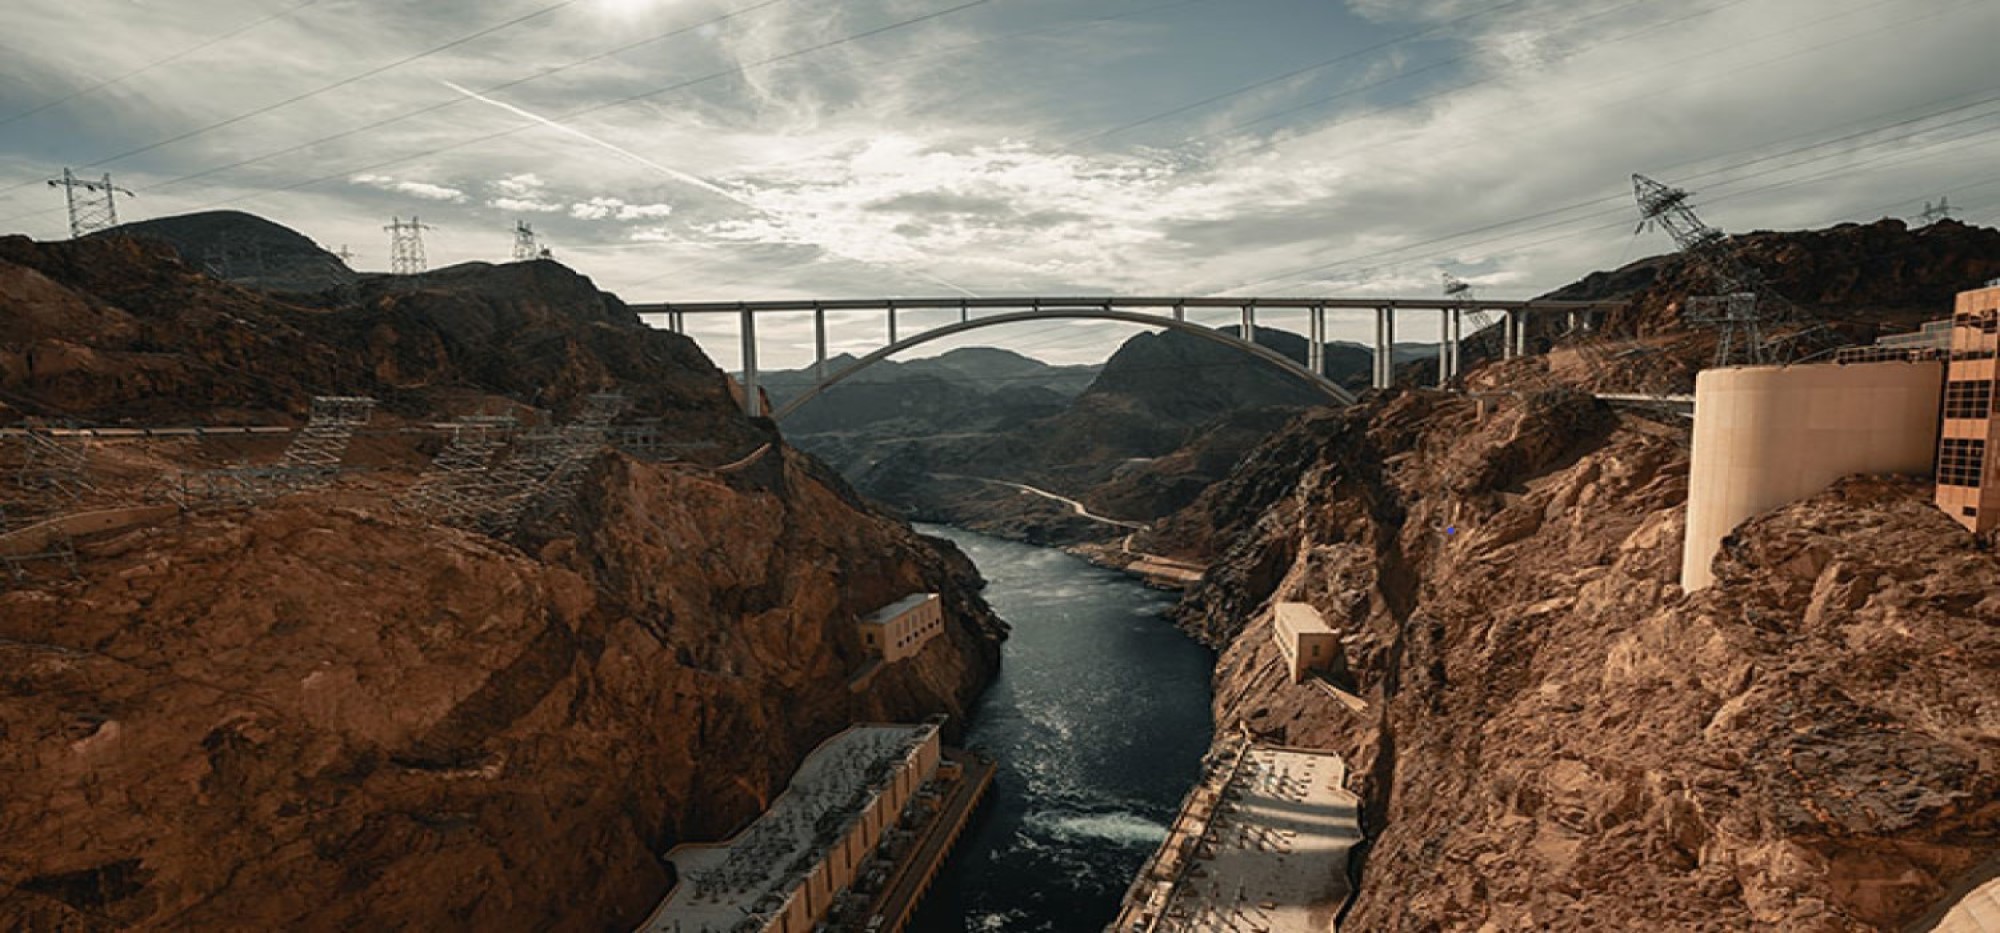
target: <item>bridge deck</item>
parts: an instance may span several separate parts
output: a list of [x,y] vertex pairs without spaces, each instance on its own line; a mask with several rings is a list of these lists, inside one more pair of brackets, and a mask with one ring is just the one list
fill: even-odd
[[635,303],[629,306],[639,314],[839,311],[856,310],[1123,308],[1332,309],[1360,309],[1399,308],[1434,310],[1548,311],[1555,312],[1602,310],[1622,306],[1625,301],[1493,300],[1468,300],[1444,298],[1264,297],[1214,297],[1085,296],[1081,297],[943,297]]

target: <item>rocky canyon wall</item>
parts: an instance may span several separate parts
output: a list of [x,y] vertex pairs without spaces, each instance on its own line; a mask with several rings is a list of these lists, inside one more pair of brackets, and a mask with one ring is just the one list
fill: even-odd
[[[1750,522],[1729,539],[1717,564],[1720,585],[1689,597],[1676,585],[1688,454],[1685,427],[1607,410],[1589,397],[1562,389],[1483,401],[1419,391],[1304,417],[1141,545],[1216,564],[1181,609],[1185,626],[1223,650],[1216,677],[1217,731],[1240,724],[1277,741],[1339,750],[1354,767],[1370,841],[1347,927],[1364,930],[1896,930],[1921,915],[2000,846],[2000,560],[1930,505],[1926,481],[1862,476]],[[1343,656],[1331,678],[1368,701],[1358,714],[1314,686],[1288,683],[1262,611],[1275,599],[1309,601],[1342,631]]]

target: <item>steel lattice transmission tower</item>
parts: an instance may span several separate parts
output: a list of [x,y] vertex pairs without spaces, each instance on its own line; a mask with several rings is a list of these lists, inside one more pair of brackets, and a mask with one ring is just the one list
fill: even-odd
[[423,223],[414,215],[408,223],[392,216],[392,223],[382,228],[391,233],[391,272],[397,275],[417,275],[426,271],[427,265],[422,235],[424,229],[434,229]]
[[1934,204],[1926,200],[1924,211],[1920,214],[1921,226],[1928,226],[1944,219],[1950,219],[1955,209],[1948,203],[1948,196],[1943,196]]
[[528,261],[547,257],[547,251],[541,247],[530,224],[517,220],[514,231],[513,260],[517,262]]
[[49,187],[64,188],[72,238],[80,238],[91,233],[117,226],[116,195],[136,196],[129,190],[115,185],[108,172],[98,181],[77,178],[69,168],[64,168],[62,178],[47,180]]
[[1758,272],[1742,262],[1728,246],[1728,236],[1701,221],[1690,206],[1691,193],[1634,173],[1634,192],[1642,218],[1635,234],[1655,225],[1667,231],[1691,263],[1709,276],[1716,289],[1710,295],[1690,296],[1683,316],[1687,323],[1715,327],[1719,333],[1715,366],[1728,366],[1740,359],[1753,365],[1769,362],[1769,347],[1763,333],[1767,325],[1790,317],[1788,302],[1768,289]]

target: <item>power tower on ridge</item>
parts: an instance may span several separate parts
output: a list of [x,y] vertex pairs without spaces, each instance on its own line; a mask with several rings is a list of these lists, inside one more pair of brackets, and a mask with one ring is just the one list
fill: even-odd
[[133,192],[114,184],[108,172],[98,181],[77,178],[67,166],[61,178],[47,180],[49,186],[64,189],[72,238],[80,238],[91,233],[117,226],[116,195],[136,196]]
[[1634,173],[1634,192],[1642,217],[1635,234],[1655,225],[1667,231],[1690,262],[1707,275],[1716,289],[1711,295],[1690,295],[1682,316],[1687,323],[1715,327],[1719,333],[1714,367],[1728,366],[1740,360],[1754,366],[1771,362],[1771,345],[1764,336],[1765,326],[1792,317],[1789,303],[1769,289],[1758,272],[1742,262],[1728,246],[1728,236],[1701,221],[1691,208],[1691,193]]
[[391,272],[396,275],[417,275],[426,271],[427,264],[421,232],[426,229],[434,229],[423,223],[414,215],[408,223],[392,216],[392,223],[383,228],[391,233]]
[[517,262],[529,261],[548,257],[548,251],[540,246],[536,234],[528,223],[516,220],[512,259]]
[[1948,202],[1948,195],[1942,197],[1934,204],[1926,200],[1924,211],[1918,216],[1921,222],[1919,226],[1929,226],[1941,220],[1950,218],[1955,210]]

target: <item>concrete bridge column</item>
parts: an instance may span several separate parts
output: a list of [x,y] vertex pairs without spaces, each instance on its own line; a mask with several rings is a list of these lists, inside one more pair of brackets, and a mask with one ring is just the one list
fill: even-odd
[[898,331],[897,310],[892,302],[886,309],[887,317],[887,335],[889,344],[895,344],[898,340]]
[[1462,355],[1466,346],[1466,312],[1457,308],[1452,308],[1452,378],[1458,378],[1466,368],[1466,361]]
[[1378,333],[1376,360],[1375,387],[1383,389],[1393,388],[1394,383],[1394,368],[1395,324],[1393,307],[1384,306],[1377,309]]
[[1518,315],[1518,319],[1513,333],[1511,346],[1514,356],[1518,357],[1526,355],[1527,340],[1526,335],[1529,318],[1526,311],[1520,311]]
[[1439,343],[1436,353],[1437,373],[1437,388],[1445,388],[1449,382],[1451,359],[1451,319],[1452,313],[1450,309],[1440,309],[1440,320]]
[[1186,315],[1186,310],[1184,304],[1176,303],[1173,307],[1173,316],[1176,321],[1185,321]]
[[1324,375],[1325,309],[1322,305],[1310,309],[1309,327],[1310,339],[1308,350],[1308,366],[1314,373]]
[[1513,359],[1516,355],[1516,333],[1518,326],[1518,310],[1509,310],[1505,312],[1503,320],[1503,359]]
[[814,369],[816,382],[823,382],[826,377],[827,347],[827,338],[825,312],[822,307],[815,306],[814,311],[815,339],[815,365]]
[[1241,310],[1241,326],[1239,334],[1244,341],[1252,344],[1256,343],[1254,334],[1255,324],[1255,315],[1254,304],[1245,304]]
[[747,415],[754,418],[763,415],[758,379],[758,368],[754,313],[746,308],[739,312],[740,316],[741,349],[743,378],[742,384],[745,393],[744,408]]

